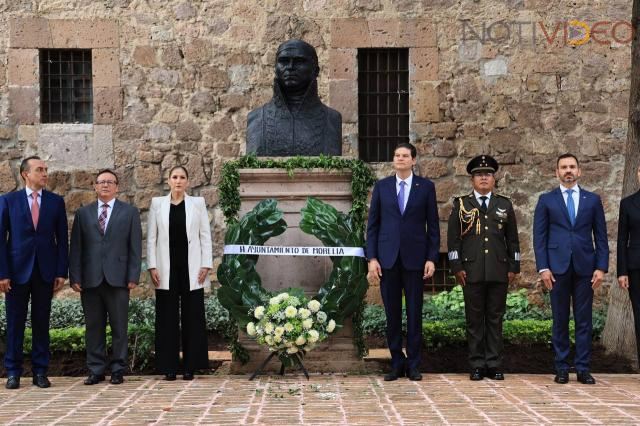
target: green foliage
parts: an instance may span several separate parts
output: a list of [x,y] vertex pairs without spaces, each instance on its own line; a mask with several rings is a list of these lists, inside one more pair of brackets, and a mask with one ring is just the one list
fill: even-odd
[[[552,326],[552,320],[545,320],[528,319],[524,320],[512,320],[504,321],[503,326],[503,337],[505,343],[520,344],[528,345],[535,344],[547,344],[551,342]],[[450,345],[462,345],[466,344],[466,326],[464,320],[451,320],[447,321],[436,321],[423,323],[423,341],[426,348],[437,348]],[[574,337],[575,331],[573,322],[570,322],[570,328],[571,344],[575,343]]]
[[[73,327],[84,326],[84,315],[80,301],[76,298],[66,298],[64,299],[53,299],[52,301],[50,321],[50,328],[55,329],[61,329],[69,327]],[[28,327],[30,327],[30,315],[28,315]]]

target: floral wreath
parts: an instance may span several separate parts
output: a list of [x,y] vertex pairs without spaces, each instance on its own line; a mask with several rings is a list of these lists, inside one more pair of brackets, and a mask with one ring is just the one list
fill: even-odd
[[[352,256],[331,257],[333,269],[328,279],[320,288],[317,295],[308,301],[301,288],[292,288],[278,294],[271,293],[262,287],[261,279],[255,268],[259,255],[239,254],[225,254],[216,274],[221,285],[218,291],[219,301],[229,312],[238,325],[260,344],[268,346],[270,352],[275,352],[284,366],[300,364],[305,354],[335,330],[343,326],[344,320],[356,312],[360,306],[368,288],[366,263],[364,258]],[[315,198],[309,198],[301,211],[300,230],[314,236],[327,247],[361,247],[364,243],[364,237],[351,216],[337,211],[334,207]],[[282,211],[278,209],[276,200],[268,199],[262,201],[237,222],[230,225],[225,236],[225,245],[262,245],[272,237],[282,234],[287,228]]]

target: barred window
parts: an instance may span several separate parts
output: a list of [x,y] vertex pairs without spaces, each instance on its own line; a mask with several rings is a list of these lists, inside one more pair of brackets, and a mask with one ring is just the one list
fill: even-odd
[[424,281],[423,293],[430,293],[434,294],[443,291],[450,291],[456,284],[455,277],[450,269],[448,258],[448,253],[439,253],[439,259],[435,266],[436,267],[434,275],[431,279]]
[[92,84],[92,59],[91,50],[83,49],[40,49],[40,85],[41,123],[91,123],[93,119]]
[[364,48],[358,50],[358,111],[359,133],[359,156],[363,161],[372,162],[381,162],[392,161],[395,147],[400,143],[409,142],[409,71],[408,67],[409,49],[376,49]]

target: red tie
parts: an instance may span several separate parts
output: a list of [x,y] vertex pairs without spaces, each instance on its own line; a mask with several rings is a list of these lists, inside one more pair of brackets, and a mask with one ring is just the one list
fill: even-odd
[[38,229],[37,228],[39,217],[39,209],[38,198],[38,194],[37,192],[33,192],[32,191],[31,196],[33,200],[31,208],[31,214],[34,227],[34,229]]

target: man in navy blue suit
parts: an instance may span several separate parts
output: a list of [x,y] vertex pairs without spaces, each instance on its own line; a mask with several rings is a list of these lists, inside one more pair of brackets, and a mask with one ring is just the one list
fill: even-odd
[[[413,167],[416,163],[416,148],[410,143],[401,143],[395,148],[393,164],[396,174],[376,182],[373,191],[368,221],[367,236],[368,280],[373,281],[381,280],[380,286],[387,319],[387,342],[392,357],[391,370],[383,379],[390,382],[406,375],[410,380],[421,380],[419,369],[422,339],[423,280],[434,275],[436,261],[439,256],[440,236],[438,211],[434,184],[429,180],[413,174]],[[404,289],[407,317],[407,357],[402,350],[402,297]]]
[[60,196],[45,190],[48,177],[46,164],[39,157],[34,156],[24,159],[20,166],[20,173],[26,188],[9,193],[0,198],[0,290],[6,294],[5,301],[7,324],[6,350],[4,364],[8,377],[5,388],[16,389],[20,386],[20,377],[22,373],[24,332],[29,302],[31,298],[32,356],[33,384],[41,388],[46,388],[50,386],[47,374],[49,359],[49,325],[52,297],[64,284],[68,271],[68,228],[64,200]]
[[604,209],[599,196],[576,185],[582,173],[577,158],[571,154],[564,154],[557,158],[556,175],[561,185],[552,191],[541,195],[535,210],[533,231],[534,249],[537,268],[544,285],[550,290],[553,318],[552,341],[555,353],[556,383],[568,383],[570,341],[569,334],[570,305],[572,301],[575,326],[576,355],[574,360],[578,381],[584,384],[596,384],[590,372],[593,290],[600,286],[608,267],[609,253]]

